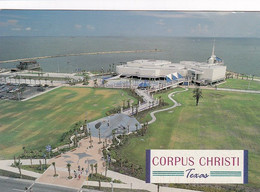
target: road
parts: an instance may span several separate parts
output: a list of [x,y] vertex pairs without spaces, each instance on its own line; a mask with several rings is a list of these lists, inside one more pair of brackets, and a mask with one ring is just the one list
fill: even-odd
[[[34,182],[34,181],[19,179],[4,177],[0,176],[0,191],[3,192],[25,192],[25,187],[29,188]],[[32,191],[35,192],[76,192],[79,190],[74,189],[61,187],[57,186],[43,184],[35,183],[32,187]],[[88,190],[85,189],[82,191],[86,192],[90,192],[95,190]]]

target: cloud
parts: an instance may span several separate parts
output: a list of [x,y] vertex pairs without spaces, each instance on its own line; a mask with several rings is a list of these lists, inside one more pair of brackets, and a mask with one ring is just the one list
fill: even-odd
[[79,24],[75,24],[74,27],[77,29],[81,29],[82,27],[83,26]]
[[86,26],[88,30],[95,30],[95,27],[91,25],[88,25]]
[[31,29],[31,27],[29,27],[25,28],[26,31],[30,31]]
[[155,23],[158,25],[162,25],[162,26],[166,24],[164,22],[161,18],[158,22]]
[[15,26],[18,22],[18,20],[15,20],[11,19],[13,20],[8,20],[5,22],[0,22],[0,26],[4,27],[7,26]]
[[234,13],[230,12],[180,12],[174,11],[164,12],[146,11],[135,11],[134,14],[143,16],[147,16],[161,18],[207,18],[210,16],[226,16]]

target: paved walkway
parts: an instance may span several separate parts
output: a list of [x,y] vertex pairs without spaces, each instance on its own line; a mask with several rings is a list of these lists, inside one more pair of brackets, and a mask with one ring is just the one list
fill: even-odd
[[147,123],[150,124],[151,124],[155,122],[156,120],[155,113],[156,113],[169,110],[174,108],[178,106],[181,106],[181,104],[176,101],[171,97],[175,95],[174,94],[183,92],[188,90],[186,87],[185,90],[181,91],[176,91],[169,94],[168,97],[174,104],[174,105],[168,108],[163,109],[154,111],[150,113],[150,114],[152,118],[152,120]]
[[[88,170],[88,173],[92,172],[90,164],[96,164],[96,162],[98,166],[97,168],[97,172],[100,173],[104,171],[102,156],[101,148],[103,147],[102,143],[98,143],[99,139],[95,137],[92,137],[93,142],[93,146],[94,147],[90,148],[90,139],[83,139],[79,142],[81,146],[72,151],[67,152],[55,158],[50,159],[49,164],[55,161],[56,166],[56,170],[59,177],[54,177],[54,167],[51,165],[44,173],[41,177],[36,180],[36,183],[43,183],[52,184],[69,187],[71,188],[80,189],[86,179],[87,174],[86,169]],[[68,179],[69,174],[68,169],[66,166],[69,162],[71,165],[71,169],[70,167],[72,179]],[[74,170],[81,175],[81,178],[74,178]],[[81,168],[84,168],[84,171],[81,173]],[[80,171],[78,171],[78,166],[80,166]],[[94,173],[96,168],[93,168]]]
[[22,100],[22,101],[26,101],[36,97],[44,94],[54,90],[63,86],[61,85],[58,86],[43,92],[41,92],[32,96]]
[[234,89],[222,88],[218,88],[215,90],[222,91],[229,91],[234,92],[249,93],[253,93],[260,94],[260,89],[259,91],[255,90],[246,90]]
[[[14,167],[11,167],[11,166],[14,162],[14,160],[1,160],[0,163],[0,169],[8,171],[19,174],[19,172],[18,168]],[[35,172],[24,170],[21,171],[22,175],[26,175],[31,177],[38,178],[42,175],[40,174]],[[23,165],[30,165],[31,163],[29,159],[21,159],[22,166]],[[33,159],[32,162],[32,164],[39,164],[39,160],[41,160],[43,164],[44,160],[45,159]],[[47,161],[48,163],[48,160]]]

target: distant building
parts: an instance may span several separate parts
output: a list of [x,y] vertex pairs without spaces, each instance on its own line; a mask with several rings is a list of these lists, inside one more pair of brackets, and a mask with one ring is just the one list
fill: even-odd
[[215,45],[213,45],[212,56],[208,58],[207,62],[185,61],[181,61],[180,63],[173,63],[169,61],[163,60],[136,60],[127,62],[126,64],[117,66],[116,69],[117,73],[127,77],[132,77],[154,79],[158,79],[175,80],[179,78],[185,79],[200,84],[209,84],[224,80],[226,72],[226,66],[224,66],[223,60],[216,56],[214,52],[215,52]]
[[19,66],[18,64],[17,67],[19,70],[39,70],[40,68],[40,64],[36,62],[38,61],[23,61],[25,62],[20,62]]

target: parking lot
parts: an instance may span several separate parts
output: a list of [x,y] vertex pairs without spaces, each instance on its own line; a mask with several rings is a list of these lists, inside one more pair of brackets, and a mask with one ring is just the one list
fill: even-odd
[[45,87],[38,85],[34,85],[34,86],[26,84],[12,84],[8,83],[6,84],[0,84],[0,99],[3,100],[22,100],[37,94],[40,92],[42,92],[48,90],[53,87]]

